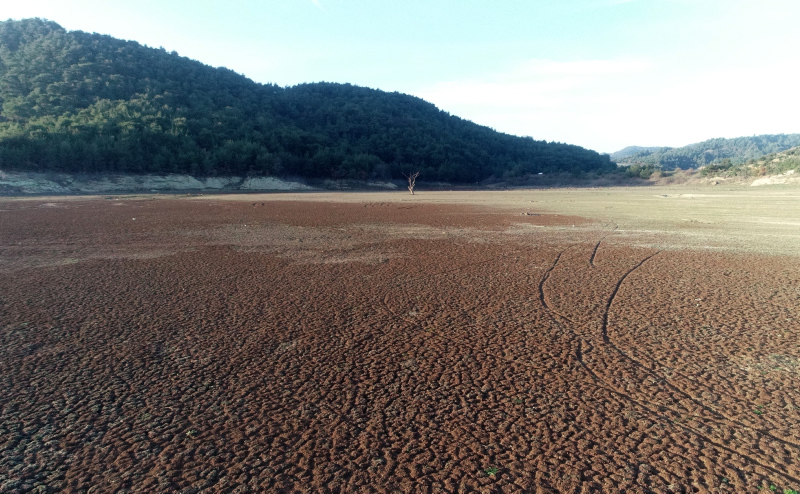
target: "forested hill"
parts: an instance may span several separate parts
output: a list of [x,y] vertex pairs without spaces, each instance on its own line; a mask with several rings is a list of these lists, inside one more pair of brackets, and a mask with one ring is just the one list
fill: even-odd
[[800,171],[800,146],[780,152],[767,154],[758,158],[750,159],[744,163],[736,165],[729,160],[725,159],[717,163],[707,166],[702,171],[705,176],[726,176],[761,177],[769,175],[775,175],[789,172]]
[[419,170],[427,181],[474,182],[491,177],[508,178],[537,173],[603,171],[615,169],[608,156],[576,146],[505,135],[444,112],[419,98],[344,84],[318,83],[286,87],[258,84],[228,69],[211,67],[173,53],[102,35],[66,31],[54,22],[30,19],[0,22],[0,169],[35,171],[152,173],[186,173],[196,175],[290,175],[338,178],[401,178],[401,173]]
[[665,169],[684,168],[695,168],[724,162],[728,165],[736,166],[771,153],[780,152],[791,148],[800,145],[800,134],[779,134],[775,135],[763,135],[748,137],[741,137],[729,139],[717,138],[679,148],[650,148],[625,156],[619,155],[622,151],[610,155],[619,163],[631,165],[636,164],[653,165]]
[[653,147],[631,146],[627,147],[615,152],[610,154],[610,159],[614,161],[619,161],[641,153],[652,153],[652,152],[664,149],[670,149],[668,148]]

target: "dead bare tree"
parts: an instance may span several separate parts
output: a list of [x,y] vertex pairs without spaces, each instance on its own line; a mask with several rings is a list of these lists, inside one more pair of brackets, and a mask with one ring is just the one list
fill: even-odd
[[408,184],[409,182],[408,188],[411,194],[414,195],[414,190],[416,178],[419,176],[420,172],[418,171],[410,175],[403,174],[408,180]]

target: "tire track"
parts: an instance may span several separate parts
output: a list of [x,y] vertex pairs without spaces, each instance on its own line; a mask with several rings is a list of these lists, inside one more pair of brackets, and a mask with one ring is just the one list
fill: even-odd
[[[789,439],[779,437],[756,425],[747,424],[724,414],[706,405],[694,398],[686,391],[670,383],[668,378],[659,374],[636,359],[627,354],[611,341],[607,331],[609,312],[614,299],[624,279],[647,261],[662,251],[658,251],[640,262],[633,268],[624,274],[622,278],[615,286],[614,291],[607,304],[603,319],[602,334],[604,343],[622,357],[649,376],[656,383],[661,382],[665,384],[666,388],[680,395],[708,414],[719,418],[705,417],[705,420],[732,428],[753,429],[764,436],[774,440],[789,448],[798,448],[800,445]],[[566,321],[577,326],[588,326],[577,322],[566,315],[549,306],[549,310]],[[683,373],[678,371],[674,372],[683,379],[690,380]],[[713,392],[712,388],[700,386],[702,390]],[[667,407],[677,413],[681,413],[672,407]]]
[[[757,426],[749,425],[739,421],[713,409],[695,399],[686,391],[670,383],[666,377],[658,374],[633,357],[621,350],[610,338],[608,334],[608,321],[610,310],[622,284],[628,276],[662,251],[659,251],[645,258],[632,269],[625,273],[615,287],[606,307],[603,320],[602,331],[603,341],[626,359],[651,376],[660,380],[671,390],[682,395],[704,411],[720,418],[716,420],[710,419],[717,423],[727,423],[727,427],[749,428],[755,430],[761,434],[780,443],[786,447],[795,448],[800,448],[800,444],[785,438],[779,437]],[[676,373],[688,381],[688,377],[679,372]],[[707,391],[714,391],[710,388],[700,386]]]
[[611,344],[607,333],[610,310],[621,286],[629,275],[638,269],[646,262],[662,252],[661,249],[655,253],[646,257],[623,275],[616,284],[610,296],[607,301],[602,319],[601,334],[604,343]]
[[561,258],[564,253],[576,244],[572,244],[558,253],[552,265],[545,272],[539,283],[538,287],[539,291],[539,298],[540,302],[545,309],[549,311],[552,310],[550,306],[545,299],[544,286],[550,277],[551,274],[556,267]]
[[596,255],[602,241],[605,237],[602,237],[596,244],[593,250],[590,258],[589,263],[592,268],[596,268],[595,261]]
[[[570,326],[580,325],[550,305],[547,300],[545,285],[566,252],[577,244],[574,244],[558,252],[554,261],[540,278],[538,297],[542,306],[550,319],[562,331],[573,336],[577,343],[575,350],[575,360],[594,380],[597,387],[646,412],[658,422],[664,421],[687,433],[692,434],[721,451],[741,456],[752,465],[795,483],[800,483],[800,479],[791,475],[789,471],[793,466],[782,461],[776,462],[782,469],[760,462],[750,455],[735,449],[718,442],[698,428],[672,421],[656,408],[619,389],[602,377],[585,362],[585,355],[593,353],[596,348],[587,340],[577,334]],[[612,350],[656,380],[666,383],[667,388],[693,403],[706,412],[721,418],[722,420],[694,415],[690,417],[703,421],[720,429],[750,429],[785,446],[795,447],[795,445],[757,429],[728,418],[698,402],[684,391],[671,384],[662,376],[646,367],[642,363],[631,357],[614,345],[608,335],[610,311],[613,306],[622,285],[631,274],[661,252],[661,250],[644,258],[620,277],[606,303],[601,325],[601,341],[606,348]],[[386,311],[399,322],[422,330],[426,330],[418,321],[409,319],[398,314],[390,307],[389,300],[391,288],[380,299]],[[515,362],[535,371],[536,367],[526,362],[478,349],[472,349],[475,353],[495,360]],[[393,288],[463,269],[457,268],[436,273],[432,273],[398,283]],[[685,417],[686,413],[666,405],[666,409],[677,417]],[[487,264],[498,259],[489,259],[476,263],[469,263],[468,266]],[[451,342],[455,341],[452,337],[443,333],[438,333],[440,337]],[[464,328],[480,329],[477,324],[466,324]]]
[[[539,284],[539,298],[541,303],[553,322],[564,330],[572,334],[579,341],[576,350],[576,359],[583,368],[589,373],[602,389],[621,398],[647,411],[657,418],[662,419],[662,414],[628,394],[617,389],[600,376],[585,362],[583,344],[588,345],[592,351],[595,347],[588,341],[578,335],[558,319],[562,318],[573,324],[575,323],[552,308],[547,303],[544,291],[544,286],[566,249],[558,254],[552,265],[546,272]],[[611,342],[607,333],[609,313],[615,299],[621,286],[627,277],[645,263],[661,252],[661,250],[645,258],[624,274],[616,284],[612,293],[607,302],[603,317],[603,321],[601,333],[604,345],[612,349],[653,377],[661,377],[644,367],[641,363],[624,353]],[[774,474],[788,479],[796,483],[800,483],[800,478],[795,477],[788,473],[788,468],[795,466],[791,463],[778,462],[787,469],[781,471],[755,460],[752,456],[735,450],[717,442],[698,429],[674,422],[676,426],[699,437],[708,443],[727,453],[739,455],[755,465]],[[797,447],[795,445],[772,435],[729,419],[718,412],[708,409],[703,405],[698,403],[685,392],[669,384],[665,378],[661,378],[670,389],[688,399],[701,408],[726,419],[733,424],[725,424],[725,427],[751,429],[786,446]],[[707,418],[703,420],[715,423],[718,427],[725,423],[717,420]],[[680,415],[680,412],[671,407],[664,407],[675,413]]]
[[618,225],[614,223],[614,228],[608,233],[600,238],[596,244],[593,250],[590,258],[589,263],[592,268],[596,268],[597,267],[595,263],[596,256],[599,248],[603,240],[614,232],[618,229]]

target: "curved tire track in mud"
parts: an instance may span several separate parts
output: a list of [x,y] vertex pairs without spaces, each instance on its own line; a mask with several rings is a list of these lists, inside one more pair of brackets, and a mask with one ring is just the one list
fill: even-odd
[[[735,427],[745,429],[754,429],[760,434],[782,444],[788,448],[800,448],[800,444],[790,439],[778,436],[756,425],[741,422],[716,410],[710,408],[692,397],[688,391],[675,385],[665,376],[660,375],[646,366],[640,361],[621,350],[611,339],[608,332],[609,324],[608,320],[611,308],[620,288],[627,277],[663,251],[659,251],[645,258],[629,271],[625,273],[615,286],[604,313],[602,324],[602,341],[640,369],[654,378],[659,382],[663,382],[670,389],[680,394],[707,413],[717,417],[717,419],[705,417],[705,420],[710,420],[720,425],[724,424],[729,427]],[[690,385],[699,386],[678,371],[674,373],[683,378]],[[707,391],[713,391],[709,387],[702,387]],[[787,467],[793,467],[790,463]]]
[[596,256],[599,248],[602,241],[602,239],[596,243],[592,251],[592,253],[589,260],[589,265],[590,263],[591,267],[596,268],[595,261]]
[[[674,392],[678,393],[708,413],[715,415],[721,419],[702,417],[705,422],[712,422],[719,426],[747,429],[755,429],[750,425],[739,422],[698,402],[687,392],[669,383],[666,377],[661,376],[621,350],[612,342],[608,334],[609,320],[610,313],[620,289],[627,278],[638,269],[662,252],[658,251],[641,260],[619,278],[608,298],[603,312],[600,333],[601,348],[606,348],[618,354],[652,377],[663,383]],[[538,297],[543,307],[555,323],[573,334],[578,340],[578,347],[576,351],[576,358],[602,389],[618,396],[655,416],[659,415],[656,409],[631,395],[618,389],[601,376],[598,372],[585,362],[584,356],[597,348],[576,333],[568,324],[574,325],[579,324],[564,314],[554,309],[547,301],[545,285],[564,254],[571,246],[557,254],[555,259],[540,280]],[[750,463],[793,482],[800,483],[800,478],[797,473],[798,468],[796,463],[775,459],[782,470],[757,460],[753,457],[744,453],[745,448],[734,449],[715,440],[699,429],[676,423],[678,427],[697,436],[720,450],[745,457]],[[778,442],[789,448],[798,448],[797,444],[789,440],[775,436],[767,431],[756,429],[759,434]],[[591,257],[592,261],[600,244],[598,241],[593,250]],[[678,414],[683,413],[670,407],[665,407]],[[589,345],[589,351],[583,350],[583,345]],[[594,267],[594,262],[589,263]]]
[[598,240],[593,249],[591,255],[589,259],[589,263],[592,268],[596,268],[595,260],[600,246],[603,241],[610,235],[611,235],[618,229],[618,225],[614,223],[614,228],[608,233],[604,235]]

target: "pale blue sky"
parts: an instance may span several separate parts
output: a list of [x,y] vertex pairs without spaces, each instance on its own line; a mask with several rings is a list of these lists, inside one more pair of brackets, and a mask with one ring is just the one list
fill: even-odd
[[0,0],[0,18],[42,17],[56,21],[67,29],[102,33],[166,49],[215,66],[226,66],[257,81],[284,85],[320,81],[344,82],[420,96],[449,112],[508,133],[577,144],[608,153],[629,145],[683,145],[715,137],[800,132],[800,28],[800,0],[562,0],[544,1],[460,0],[440,1],[320,0],[202,1]]

